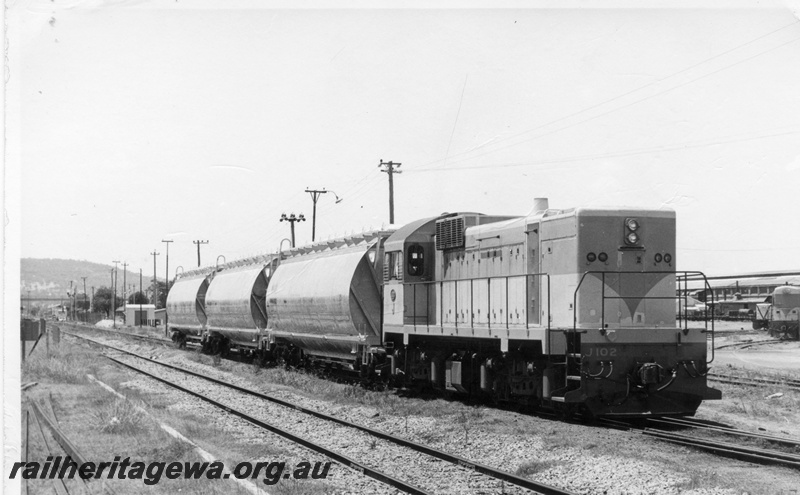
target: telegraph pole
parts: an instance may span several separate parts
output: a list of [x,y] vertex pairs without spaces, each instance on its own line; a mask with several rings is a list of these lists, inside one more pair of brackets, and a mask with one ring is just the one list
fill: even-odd
[[153,254],[154,266],[153,291],[153,302],[155,307],[157,307],[157,303],[158,299],[157,295],[158,291],[157,282],[157,275],[156,256],[161,255],[154,250],[151,254],[152,256]]
[[142,270],[140,267],[140,289],[139,294],[140,292],[140,298],[139,296],[140,301],[139,306],[140,304],[139,319],[139,325],[141,328],[141,322],[142,302],[142,296],[143,298],[142,289]]
[[112,275],[113,294],[112,299],[112,311],[111,309],[112,317],[112,328],[116,328],[115,323],[116,325],[116,295],[117,285],[116,287],[117,278],[116,274],[117,270],[117,264],[121,262],[116,260],[112,262],[116,265],[115,266]]
[[127,287],[126,283],[127,267],[128,266],[127,262],[123,262],[125,263],[122,263],[123,267],[123,305],[125,309],[127,305]]
[[[87,302],[86,283],[86,276],[82,276],[84,292],[84,305],[85,307]],[[88,323],[88,308],[84,308],[84,314],[86,317]]]
[[387,173],[389,178],[389,202],[390,224],[394,224],[394,203],[393,180],[393,174],[399,174],[403,172],[394,167],[400,168],[401,163],[396,163],[391,161],[385,162],[381,160],[379,167],[387,166],[387,168],[380,171]]
[[281,222],[286,221],[290,222],[291,230],[291,244],[294,249],[295,245],[295,232],[294,223],[297,222],[306,220],[302,212],[297,218],[293,212],[288,217],[284,212],[280,219]]
[[316,212],[316,207],[318,199],[321,195],[329,192],[333,193],[336,198],[335,204],[342,201],[335,192],[329,191],[324,188],[321,190],[310,190],[308,188],[304,191],[311,194],[313,204],[312,223],[312,242],[316,241],[315,240],[315,234]]
[[[165,280],[167,295],[168,295],[170,289],[169,278],[169,254],[168,256],[169,248],[169,243],[173,242],[173,240],[162,240],[162,242],[166,244],[166,259]],[[169,332],[168,331],[168,310],[165,314],[165,333]],[[165,300],[165,308],[166,306],[166,298]]]
[[90,305],[90,312],[93,312],[94,308],[95,310],[94,303],[94,299],[95,287],[93,286],[91,287],[92,291],[92,297]]
[[197,245],[197,260],[198,265],[196,266],[200,267],[201,265],[200,250],[200,245],[204,244],[208,244],[210,242],[207,240],[196,240],[191,242]]

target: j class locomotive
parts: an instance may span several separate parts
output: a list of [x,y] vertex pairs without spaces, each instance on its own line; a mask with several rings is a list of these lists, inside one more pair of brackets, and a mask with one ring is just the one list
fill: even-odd
[[720,399],[721,393],[707,385],[707,338],[713,338],[713,323],[704,321],[691,328],[687,319],[676,320],[676,279],[685,275],[675,271],[675,211],[625,208],[548,209],[547,199],[537,199],[532,213],[526,216],[495,216],[469,212],[445,214],[382,230],[369,232],[183,274],[176,281],[167,299],[169,328],[177,342],[196,341],[212,353],[235,349],[267,363],[313,367],[378,384],[431,387],[447,394],[468,394],[570,412],[579,410],[598,416],[691,415],[704,399]]
[[785,339],[800,340],[800,287],[787,285],[776,288],[766,302],[757,304],[753,324],[753,329],[767,329],[770,336]]

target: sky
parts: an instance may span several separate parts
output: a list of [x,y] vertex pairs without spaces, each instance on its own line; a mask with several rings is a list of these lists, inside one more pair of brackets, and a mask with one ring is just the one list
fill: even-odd
[[717,275],[800,268],[800,22],[793,4],[738,2],[735,8],[655,8],[655,3],[567,3],[565,9],[541,2],[469,3],[477,8],[453,8],[453,3],[426,3],[442,8],[412,8],[414,3],[327,3],[340,8],[320,9],[315,3],[175,1],[12,1],[6,15],[9,43],[6,94],[6,234],[7,256],[79,259],[111,265],[113,260],[127,261],[130,270],[152,272],[154,250],[160,278],[165,270],[165,239],[169,239],[169,270],[196,268],[198,239],[204,266],[277,250],[291,230],[280,214],[303,213],[308,221],[296,224],[298,245],[311,242],[312,199],[305,188],[333,190],[317,203],[316,238],[322,240],[388,225],[388,177],[379,166],[381,160],[402,163],[394,179],[396,224],[455,210],[525,216],[537,197],[547,197],[551,207],[628,206],[677,210],[677,268]]

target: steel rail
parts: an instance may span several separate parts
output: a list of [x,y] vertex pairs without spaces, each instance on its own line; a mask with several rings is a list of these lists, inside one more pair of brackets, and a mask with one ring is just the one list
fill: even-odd
[[736,347],[742,349],[748,348],[754,346],[774,344],[780,343],[785,341],[777,340],[760,340],[758,341],[749,341],[733,343],[722,345],[716,347],[717,350],[722,349]]
[[785,386],[789,388],[796,389],[800,388],[800,381],[789,379],[784,380],[780,379],[754,378],[748,377],[741,377],[730,375],[725,375],[714,373],[707,373],[707,379],[709,380],[724,383],[743,385],[747,386],[776,385]]
[[517,476],[517,475],[449,453],[374,429],[339,418],[280,399],[201,374],[184,368],[154,360],[131,351],[95,341],[88,338],[66,333],[86,340],[161,366],[188,374],[237,391],[293,409],[318,418],[363,431],[371,435],[460,466],[510,483],[544,495],[570,495],[574,493]]
[[367,476],[383,483],[411,494],[428,494],[429,492],[380,471],[357,462],[344,455],[315,443],[302,437],[293,434],[269,423],[260,420],[242,411],[238,410],[218,401],[165,379],[125,362],[106,355],[105,358],[165,384],[171,387],[198,398],[248,422],[276,434],[316,452],[324,455]]
[[[54,451],[50,446],[44,433],[42,425],[43,420],[38,419],[39,415],[43,414],[38,405],[34,402],[32,402],[33,406],[36,410],[35,416],[37,420],[36,421],[37,428],[46,448],[48,458],[51,456],[55,457]],[[59,477],[55,477],[53,480],[53,486],[57,495],[69,495],[69,491],[63,478]],[[85,484],[87,480],[83,480]]]
[[745,431],[729,427],[704,423],[694,419],[682,418],[661,418],[648,420],[656,423],[710,430],[727,434],[769,441],[775,443],[791,447],[796,447],[800,446],[800,439],[795,439]]
[[38,403],[32,401],[31,404],[35,413],[38,417],[50,431],[57,442],[62,448],[79,466],[84,464],[88,461],[80,452],[77,448],[53,421],[41,409]]
[[800,469],[800,456],[761,449],[744,447],[721,442],[700,439],[676,433],[662,431],[649,428],[645,428],[641,434],[665,441],[712,452],[720,456],[764,464],[780,465]]
[[64,322],[60,322],[59,325],[70,327],[74,330],[83,330],[96,331],[117,336],[130,337],[142,340],[156,342],[156,343],[168,345],[174,343],[170,340],[152,336],[135,334],[127,332],[117,331],[91,326],[84,326],[72,323],[64,324]]

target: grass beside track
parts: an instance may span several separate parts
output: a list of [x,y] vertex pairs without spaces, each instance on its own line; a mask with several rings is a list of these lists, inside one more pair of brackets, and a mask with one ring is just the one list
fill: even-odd
[[[98,462],[111,462],[115,456],[131,457],[131,461],[154,462],[203,462],[191,446],[170,436],[159,427],[156,421],[168,424],[231,467],[241,461],[272,461],[286,459],[286,453],[256,438],[245,438],[210,425],[208,418],[185,412],[176,406],[175,395],[130,387],[132,375],[104,359],[99,359],[97,351],[62,340],[60,346],[51,345],[51,355],[37,351],[26,360],[22,368],[22,382],[35,381],[39,384],[23,394],[23,408],[26,401],[36,401],[42,404],[51,403],[59,426],[86,458]],[[245,494],[249,493],[231,480],[170,480],[163,476],[158,485],[147,486],[140,480],[103,479],[92,481],[85,486],[78,480],[66,481],[71,493],[104,493],[107,489],[117,494],[164,493]],[[326,482],[281,480],[278,484],[269,487],[269,494],[318,494],[334,492],[336,487]],[[43,462],[46,451],[37,431],[31,428],[29,459]],[[87,374],[91,374],[126,396],[128,400],[121,399],[88,380]],[[45,480],[31,481],[30,493],[50,493],[53,487]],[[50,447],[58,446],[52,438],[47,438]],[[142,414],[136,410],[137,406],[144,408],[148,414]],[[44,408],[48,413],[52,409],[47,404]]]

